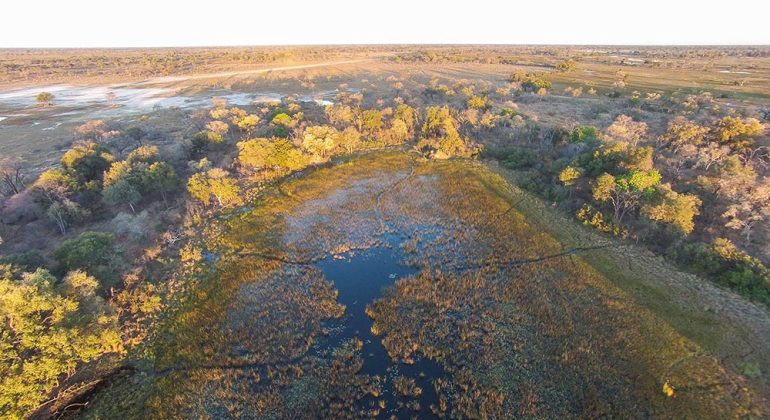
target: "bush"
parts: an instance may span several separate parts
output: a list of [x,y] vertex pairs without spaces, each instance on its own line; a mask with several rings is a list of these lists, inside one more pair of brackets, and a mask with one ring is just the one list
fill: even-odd
[[770,306],[770,271],[762,262],[738,249],[729,239],[715,239],[713,245],[700,242],[686,243],[672,249],[669,254],[687,270],[711,278],[721,285],[729,288],[749,298],[763,303]]
[[45,265],[45,261],[40,253],[36,250],[30,250],[25,252],[0,256],[0,265],[11,265],[21,269],[26,272],[34,272],[36,269]]
[[599,132],[596,127],[590,126],[579,125],[570,132],[569,137],[569,143],[581,143],[595,141],[599,138]]
[[515,150],[508,152],[505,156],[501,158],[501,162],[504,167],[515,170],[529,168],[535,165],[538,161],[535,155],[531,152],[527,150]]

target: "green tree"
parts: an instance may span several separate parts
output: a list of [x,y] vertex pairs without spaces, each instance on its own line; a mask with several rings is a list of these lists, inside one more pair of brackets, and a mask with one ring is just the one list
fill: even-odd
[[66,235],[68,227],[77,222],[85,219],[91,214],[88,210],[83,208],[77,203],[67,198],[64,198],[55,200],[47,207],[46,214],[57,226],[62,235]]
[[648,172],[638,171],[634,171],[622,176],[616,177],[612,175],[605,173],[599,176],[596,180],[592,191],[594,199],[600,202],[609,202],[613,209],[613,217],[616,224],[620,225],[623,219],[629,212],[638,207],[642,198],[646,195],[651,194],[659,183],[661,178],[659,172],[653,170]]
[[133,213],[135,213],[135,204],[139,202],[142,198],[142,195],[135,184],[128,178],[123,178],[111,184],[103,190],[103,196],[106,203],[110,205],[127,204]]
[[179,180],[173,167],[169,163],[162,161],[157,162],[153,162],[142,175],[144,176],[143,185],[149,190],[160,194],[164,202],[167,201],[167,194],[175,190],[179,185]]
[[357,121],[359,130],[370,135],[372,135],[380,131],[383,127],[382,112],[378,110],[364,110],[359,116]]
[[90,181],[100,179],[103,175],[104,171],[108,169],[114,160],[114,156],[110,153],[108,149],[93,142],[89,141],[79,141],[64,154],[60,160],[63,167],[67,169],[71,169],[76,175],[80,184]]

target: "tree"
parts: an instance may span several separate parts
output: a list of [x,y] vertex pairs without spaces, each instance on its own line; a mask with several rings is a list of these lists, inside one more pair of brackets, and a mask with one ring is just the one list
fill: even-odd
[[125,135],[134,140],[138,146],[142,146],[142,140],[146,134],[140,127],[131,127],[124,131]]
[[306,157],[289,141],[285,139],[274,139],[258,138],[240,142],[237,144],[239,151],[238,159],[241,165],[258,170],[267,169],[282,169],[291,171],[301,169],[307,166],[308,163]]
[[744,188],[740,191],[733,193],[735,201],[727,207],[727,209],[721,216],[727,220],[726,227],[740,231],[744,238],[745,243],[749,244],[751,241],[752,234],[756,225],[770,218],[770,178],[765,178],[761,181]]
[[457,128],[457,122],[447,106],[441,107],[427,107],[426,114],[421,130],[422,139],[416,145],[417,149],[429,155],[433,158],[444,159],[454,156],[466,157],[470,157],[475,155],[479,152],[480,148],[467,139],[461,137]]
[[328,126],[310,126],[305,129],[301,146],[304,150],[313,155],[318,157],[322,160],[326,160],[336,148],[339,141],[339,133],[334,127]]
[[143,185],[151,191],[160,193],[163,200],[165,203],[167,200],[167,194],[175,190],[179,185],[179,180],[173,167],[169,163],[162,161],[152,163],[144,173]]
[[35,98],[38,104],[39,104],[46,107],[52,105],[53,103],[54,97],[55,96],[48,92],[41,92],[37,94]]
[[343,149],[345,153],[351,153],[356,150],[361,146],[361,135],[359,131],[354,127],[350,126],[340,133],[338,142],[338,146]]
[[764,133],[765,127],[759,120],[752,118],[743,119],[736,117],[724,117],[716,122],[712,130],[712,134],[717,142],[721,144],[726,145],[738,151],[742,151],[751,146],[756,138],[760,136]]
[[579,125],[570,132],[569,141],[572,143],[582,143],[594,141],[599,138],[599,132],[596,127],[590,126]]
[[109,150],[91,141],[79,141],[63,155],[60,161],[63,167],[72,170],[76,175],[80,184],[101,178],[105,170],[109,168],[114,159],[113,155],[109,153]]
[[17,194],[22,191],[25,186],[24,182],[25,178],[25,174],[27,167],[26,163],[22,159],[16,158],[2,157],[0,160],[0,181],[4,186],[4,193],[7,195]]
[[729,156],[730,150],[729,146],[722,146],[711,142],[697,150],[696,162],[694,166],[695,168],[702,167],[707,171],[715,164],[720,163]]
[[574,70],[576,69],[576,64],[573,59],[568,59],[561,62],[556,65],[556,70],[559,72],[565,72],[563,73],[575,71]]
[[105,136],[108,132],[106,125],[103,120],[91,120],[82,124],[75,129],[75,133],[79,135],[83,139],[89,140],[102,141]]
[[668,122],[667,130],[659,139],[661,143],[676,153],[683,147],[687,145],[700,146],[704,141],[706,136],[709,132],[709,128],[700,125],[685,118],[680,116],[673,119]]
[[657,197],[654,203],[643,206],[642,213],[648,218],[668,224],[674,229],[684,235],[690,234],[694,229],[694,219],[700,212],[701,201],[697,196],[689,194],[678,193],[672,190],[670,184],[662,184],[658,186]]
[[103,266],[107,265],[115,254],[114,243],[114,236],[110,233],[90,231],[82,233],[76,237],[65,241],[55,250],[53,256],[65,271],[84,270],[89,273],[97,273],[101,270]]
[[260,121],[260,117],[254,114],[250,114],[238,119],[235,123],[241,131],[243,131],[248,137],[258,125]]
[[292,117],[285,113],[276,114],[270,122],[274,125],[282,126],[286,128],[291,128],[296,124]]
[[628,212],[638,207],[640,201],[646,194],[650,194],[653,190],[660,182],[660,175],[657,171],[653,170],[648,172],[634,171],[628,174],[618,177],[605,173],[599,176],[596,180],[593,189],[593,198],[600,202],[607,202],[611,203],[613,210],[613,218],[616,224],[620,225],[623,219]]
[[412,135],[416,126],[417,122],[417,114],[416,110],[412,107],[408,105],[404,104],[400,104],[395,108],[394,115],[394,120],[399,120],[403,121],[410,135]]
[[122,178],[106,187],[103,191],[103,196],[106,203],[110,205],[127,204],[133,213],[135,213],[135,204],[139,202],[142,198],[142,195],[136,186],[127,178]]
[[583,175],[579,168],[577,168],[570,166],[568,166],[562,170],[559,175],[559,179],[566,187],[570,187]]
[[0,274],[0,316],[3,320],[3,332],[0,336],[0,411],[8,416],[21,418],[39,406],[65,375],[71,374],[77,366],[93,359],[106,352],[120,351],[120,335],[115,316],[106,315],[100,310],[86,311],[98,302],[92,293],[93,279],[77,274],[68,275],[59,291],[55,286],[56,280],[47,270],[39,269],[34,272],[21,274],[19,279],[7,274]]
[[631,117],[624,115],[619,115],[609,127],[605,131],[605,135],[610,141],[625,142],[633,146],[634,146],[645,136],[647,129],[647,124],[643,122],[635,122]]
[[204,173],[198,173],[193,175],[188,181],[188,191],[192,196],[200,201],[207,206],[211,204],[211,196],[215,198],[220,207],[233,207],[242,204],[242,200],[240,197],[240,189],[227,171],[219,168],[213,168]]
[[52,221],[54,221],[59,229],[61,234],[65,235],[69,226],[76,222],[87,218],[90,213],[88,210],[84,209],[77,203],[67,198],[53,201],[48,207],[46,213]]
[[382,116],[382,112],[378,110],[364,110],[358,117],[357,124],[358,122],[358,129],[362,132],[372,135],[378,132],[382,129],[383,125]]
[[467,103],[468,108],[480,110],[484,111],[491,108],[492,104],[489,98],[481,96],[473,95],[468,98]]
[[325,108],[325,112],[331,124],[339,127],[345,124],[351,123],[355,117],[353,111],[351,107],[346,105],[327,105]]
[[66,229],[73,223],[84,218],[88,214],[87,210],[83,209],[75,202],[69,198],[78,187],[77,181],[72,171],[63,169],[50,169],[45,171],[41,174],[33,185],[32,191],[39,205],[46,210],[47,215],[55,222],[62,235],[66,234]]
[[102,192],[105,200],[109,205],[128,204],[133,214],[136,205],[143,197],[157,192],[166,201],[166,193],[172,191],[179,183],[172,165],[158,159],[158,149],[154,146],[142,146],[130,152],[125,161],[114,162],[104,176],[104,188]]

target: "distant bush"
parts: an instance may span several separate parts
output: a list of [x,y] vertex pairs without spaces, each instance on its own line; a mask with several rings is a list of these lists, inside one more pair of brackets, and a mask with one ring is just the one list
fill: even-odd
[[570,143],[577,143],[594,141],[599,138],[599,132],[596,127],[590,126],[579,125],[571,131],[569,135],[569,139]]
[[686,243],[672,250],[671,254],[675,260],[691,271],[712,278],[719,284],[734,290],[747,297],[770,306],[770,270],[762,262],[738,249],[733,243],[726,239],[718,238],[712,245],[700,242],[692,243]]
[[523,89],[530,92],[536,92],[542,89],[551,89],[552,85],[550,81],[544,79],[540,74],[532,73],[528,73],[521,71],[516,71],[509,77],[508,81],[515,83],[520,83]]
[[502,165],[510,169],[522,169],[529,168],[536,164],[538,161],[537,157],[531,152],[527,150],[514,150],[509,152],[505,155],[500,157]]

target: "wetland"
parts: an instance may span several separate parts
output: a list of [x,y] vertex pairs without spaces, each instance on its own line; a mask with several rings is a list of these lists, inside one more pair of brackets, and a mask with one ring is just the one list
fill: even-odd
[[518,209],[510,184],[484,164],[465,160],[430,161],[410,152],[392,151],[350,156],[274,184],[241,208],[204,223],[194,246],[202,256],[189,271],[184,291],[148,341],[131,358],[131,369],[119,374],[94,396],[85,417],[170,417],[349,418],[466,418],[606,416],[617,417],[739,417],[757,415],[763,408],[760,390],[662,317],[636,302],[633,296],[588,263],[584,255],[604,252],[601,246],[566,246]]

